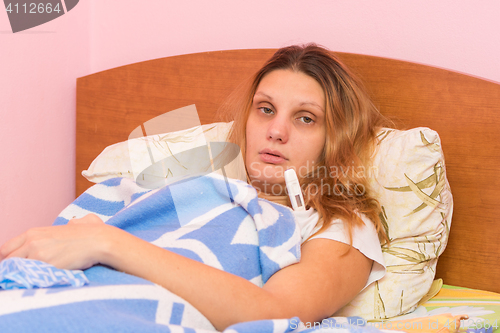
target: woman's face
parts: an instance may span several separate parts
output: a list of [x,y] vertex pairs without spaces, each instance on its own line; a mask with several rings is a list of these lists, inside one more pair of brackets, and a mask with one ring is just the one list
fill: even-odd
[[246,127],[246,167],[252,185],[261,191],[273,195],[283,195],[285,187],[284,171],[290,168],[295,169],[299,178],[304,177],[318,161],[324,147],[326,134],[325,117],[325,96],[322,88],[316,80],[303,73],[290,70],[274,70],[262,78],[254,96]]

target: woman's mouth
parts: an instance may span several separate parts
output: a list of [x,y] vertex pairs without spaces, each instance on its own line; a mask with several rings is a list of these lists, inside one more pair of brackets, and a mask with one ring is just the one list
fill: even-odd
[[262,161],[266,163],[275,164],[281,164],[287,161],[287,159],[278,151],[268,149],[264,149],[259,152],[259,155]]

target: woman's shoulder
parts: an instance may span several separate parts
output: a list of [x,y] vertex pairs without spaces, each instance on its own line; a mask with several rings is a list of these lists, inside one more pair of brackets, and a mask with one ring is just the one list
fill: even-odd
[[[315,235],[310,239],[315,238],[330,238],[334,237],[340,241],[350,244],[350,238],[348,228],[341,218],[335,218],[330,221],[328,227],[322,232],[316,235],[314,234],[320,229],[321,225],[318,225],[319,215],[315,209],[311,208],[305,211],[298,211],[294,212],[295,219],[301,231],[301,235],[304,243],[309,237]],[[352,231],[352,236],[353,242],[356,240],[370,239],[375,238],[378,246],[380,246],[376,229],[372,221],[365,215],[361,213],[358,214],[363,222],[363,224],[353,226]]]
[[317,211],[312,208],[304,212],[294,212],[297,223],[301,229],[302,242],[320,238],[329,239],[351,245],[358,250],[369,259],[373,260],[373,266],[369,278],[365,287],[371,283],[381,278],[385,275],[386,269],[380,242],[377,231],[372,221],[364,214],[358,213],[364,223],[361,225],[353,226],[351,236],[348,228],[342,219],[338,218],[333,219],[325,230],[318,234],[314,235],[321,227],[316,225],[319,219],[319,215]]

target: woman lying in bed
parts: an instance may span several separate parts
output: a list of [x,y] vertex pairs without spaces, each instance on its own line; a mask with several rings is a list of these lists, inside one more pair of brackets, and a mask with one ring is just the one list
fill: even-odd
[[383,276],[384,271],[379,239],[386,240],[378,217],[379,206],[366,190],[368,186],[364,171],[368,166],[376,131],[382,124],[383,120],[359,82],[328,50],[312,45],[304,47],[294,46],[280,49],[256,75],[242,108],[236,114],[234,126],[229,139],[240,146],[244,157],[249,183],[258,190],[260,197],[289,206],[283,172],[292,167],[298,174],[308,210],[294,213],[302,236],[301,261],[279,270],[261,288],[241,277],[225,272],[159,247],[103,222],[98,216],[90,214],[80,219],[71,220],[67,225],[32,229],[4,244],[0,249],[0,259],[19,257],[41,260],[65,269],[84,269],[100,264],[146,279],[162,286],[191,303],[219,330],[239,322],[262,319],[299,317],[303,322],[318,321],[334,313],[357,295],[364,287]]

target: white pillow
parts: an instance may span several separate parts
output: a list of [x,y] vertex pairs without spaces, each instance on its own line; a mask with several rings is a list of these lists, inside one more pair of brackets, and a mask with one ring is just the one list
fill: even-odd
[[439,136],[435,131],[427,128],[415,128],[405,131],[385,129],[379,134],[378,148],[373,159],[374,175],[369,178],[372,192],[383,208],[383,222],[391,242],[389,246],[382,247],[387,273],[382,279],[369,286],[352,301],[334,315],[336,316],[360,316],[366,319],[386,319],[413,311],[430,288],[435,276],[437,260],[444,250],[448,240],[453,208],[453,201],[445,170],[444,157]]
[[[200,157],[201,150],[195,152],[193,148],[202,148],[208,146],[210,157],[215,158],[216,143],[225,142],[232,125],[231,123],[216,123],[199,126],[180,131],[137,138],[107,146],[96,158],[87,170],[82,171],[82,175],[88,180],[95,183],[99,183],[105,180],[117,177],[124,177],[139,181],[143,180],[144,176],[153,176],[163,178],[168,183],[183,177],[202,173],[211,172],[211,161]],[[237,179],[246,180],[241,152],[224,170],[228,177]],[[167,165],[162,165],[146,174],[144,170],[156,162],[165,161]],[[220,169],[215,172],[222,173]]]

